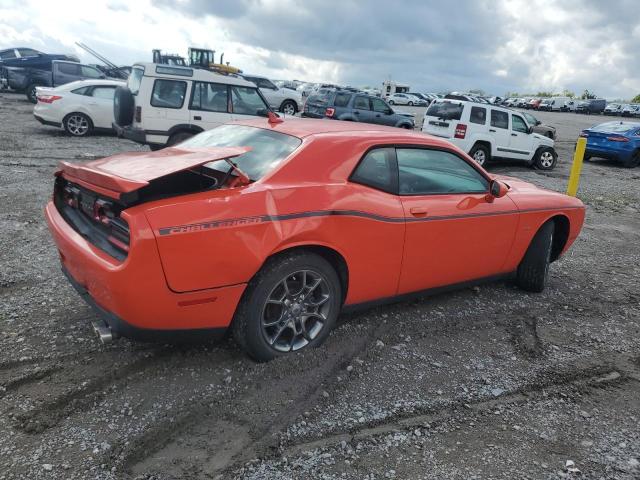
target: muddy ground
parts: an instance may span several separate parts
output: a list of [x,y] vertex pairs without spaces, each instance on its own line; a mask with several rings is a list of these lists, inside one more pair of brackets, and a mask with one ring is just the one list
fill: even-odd
[[[85,160],[143,147],[106,135],[79,140],[37,123],[22,95],[0,94],[0,479],[201,479],[224,478],[261,479],[553,479],[557,478],[640,479],[640,293],[637,282],[640,277],[640,169],[626,170],[609,161],[586,163],[579,195],[588,206],[586,225],[571,251],[551,267],[550,286],[544,294],[528,294],[507,283],[497,283],[344,316],[323,348],[259,365],[248,359],[231,340],[183,347],[122,341],[102,347],[89,324],[93,313],[80,299],[60,271],[56,251],[45,226],[42,209],[52,190],[52,174],[59,160]],[[541,112],[540,119],[558,127],[559,166],[548,174],[516,164],[493,164],[490,170],[516,176],[562,192],[566,187],[574,141],[580,129],[601,121],[600,117]]]

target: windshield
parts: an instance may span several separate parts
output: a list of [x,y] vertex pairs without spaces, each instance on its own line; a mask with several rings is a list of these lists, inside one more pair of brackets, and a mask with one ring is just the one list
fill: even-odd
[[[259,179],[274,168],[294,151],[302,143],[299,138],[259,128],[237,125],[223,125],[197,135],[182,143],[180,147],[220,147],[243,146],[251,147],[252,150],[234,159],[233,162],[254,181]],[[226,173],[229,169],[229,164],[223,159],[206,164],[206,167]]]
[[459,120],[461,117],[463,109],[463,104],[459,103],[455,103],[447,101],[441,102],[433,102],[426,112],[426,116],[431,116],[443,119],[455,120]]

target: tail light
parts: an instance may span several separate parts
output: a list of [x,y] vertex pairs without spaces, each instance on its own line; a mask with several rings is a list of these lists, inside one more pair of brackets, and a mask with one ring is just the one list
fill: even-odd
[[57,100],[62,99],[62,97],[57,95],[48,95],[38,94],[40,95],[36,95],[37,102],[50,104]]
[[325,116],[328,117],[333,117],[333,116],[335,113],[335,108],[333,108],[329,107],[331,108],[326,108],[325,112]]
[[136,106],[135,111],[135,120],[137,123],[141,123],[141,116],[142,118],[141,110],[141,106]]
[[110,243],[121,250],[125,252],[129,252],[129,248],[130,236],[128,224],[121,217],[115,217],[110,220],[111,234],[106,238]]
[[605,138],[609,141],[616,142],[628,142],[629,140],[628,138],[621,136],[610,136]]
[[455,133],[454,138],[460,139],[464,139],[466,135],[467,128],[467,124],[458,124],[455,129]]

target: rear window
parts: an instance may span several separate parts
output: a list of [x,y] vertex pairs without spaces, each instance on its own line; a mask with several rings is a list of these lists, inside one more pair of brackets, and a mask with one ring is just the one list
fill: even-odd
[[307,103],[315,105],[321,105],[323,106],[328,104],[331,100],[332,92],[328,91],[323,91],[325,92],[321,92],[314,94],[310,95],[307,101]]
[[177,109],[182,108],[184,101],[186,91],[187,83],[183,81],[168,80],[162,79],[158,79],[154,81],[154,86],[151,98],[151,105],[155,107]]
[[[201,133],[182,143],[180,147],[214,147],[247,146],[253,150],[233,159],[234,163],[253,180],[257,180],[272,170],[294,151],[302,143],[299,138],[264,129],[239,125],[224,125]],[[229,164],[223,159],[206,164],[206,167],[226,173],[229,169]]]
[[455,102],[443,101],[445,102],[433,102],[426,112],[426,115],[446,120],[460,120],[463,110],[463,104]]
[[628,124],[617,122],[608,122],[610,123],[605,123],[598,126],[592,129],[593,131],[619,133],[624,133],[629,132],[637,128],[637,125]]
[[127,85],[129,89],[134,96],[138,94],[141,83],[144,73],[144,68],[138,67],[134,67],[131,72],[129,76]]

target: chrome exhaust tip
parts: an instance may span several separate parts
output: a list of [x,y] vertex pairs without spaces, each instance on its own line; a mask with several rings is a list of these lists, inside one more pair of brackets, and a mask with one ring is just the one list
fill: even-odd
[[104,323],[98,320],[92,321],[92,325],[102,344],[109,344],[113,342],[114,336],[110,328]]

